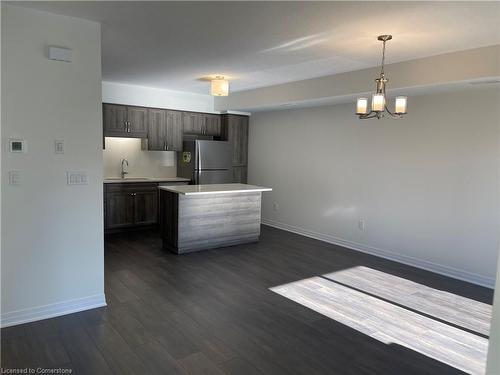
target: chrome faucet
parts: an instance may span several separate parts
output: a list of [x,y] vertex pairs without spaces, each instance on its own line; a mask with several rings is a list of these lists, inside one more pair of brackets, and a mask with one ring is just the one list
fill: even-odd
[[[129,172],[125,170],[127,169],[125,168],[129,166],[128,160],[126,159],[122,159],[121,162],[121,175],[122,179],[126,177],[124,176]],[[126,165],[126,167],[124,166]]]

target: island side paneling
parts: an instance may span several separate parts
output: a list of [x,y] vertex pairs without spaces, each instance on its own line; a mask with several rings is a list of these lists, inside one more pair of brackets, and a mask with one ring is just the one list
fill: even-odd
[[180,254],[195,251],[258,241],[260,234],[261,212],[261,192],[210,194],[184,195],[166,191],[161,191],[161,200],[162,234],[165,248]]

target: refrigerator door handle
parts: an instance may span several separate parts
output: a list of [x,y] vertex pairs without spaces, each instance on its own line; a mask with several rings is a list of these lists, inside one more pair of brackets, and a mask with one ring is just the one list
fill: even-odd
[[202,158],[201,149],[197,143],[196,146],[195,150],[197,151],[196,153],[198,166],[197,167],[198,171],[200,171],[202,167],[202,163],[201,162]]

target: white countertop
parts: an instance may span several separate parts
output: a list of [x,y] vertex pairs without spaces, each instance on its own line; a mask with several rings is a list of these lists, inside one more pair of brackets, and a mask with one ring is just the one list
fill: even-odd
[[189,182],[190,180],[185,178],[177,177],[127,177],[123,179],[119,177],[114,177],[110,178],[108,177],[103,180],[104,183],[132,183],[137,182],[135,183],[148,182]]
[[244,184],[235,183],[233,184],[217,184],[195,185],[166,186],[160,186],[159,189],[168,191],[176,193],[183,195],[192,195],[213,194],[236,193],[262,192],[267,191],[272,191],[271,188],[257,186]]

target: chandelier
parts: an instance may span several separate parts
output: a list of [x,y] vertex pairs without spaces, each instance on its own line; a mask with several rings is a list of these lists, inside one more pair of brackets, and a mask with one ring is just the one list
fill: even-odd
[[386,42],[392,39],[392,35],[380,35],[377,39],[383,42],[382,60],[381,65],[381,70],[379,78],[375,79],[376,85],[376,92],[372,95],[371,106],[371,110],[368,112],[368,99],[364,97],[357,99],[356,115],[361,119],[377,118],[378,119],[383,118],[387,114],[392,118],[402,118],[407,112],[407,96],[399,96],[395,98],[395,109],[392,113],[388,108],[386,102],[386,84],[389,80],[385,77],[384,70]]

